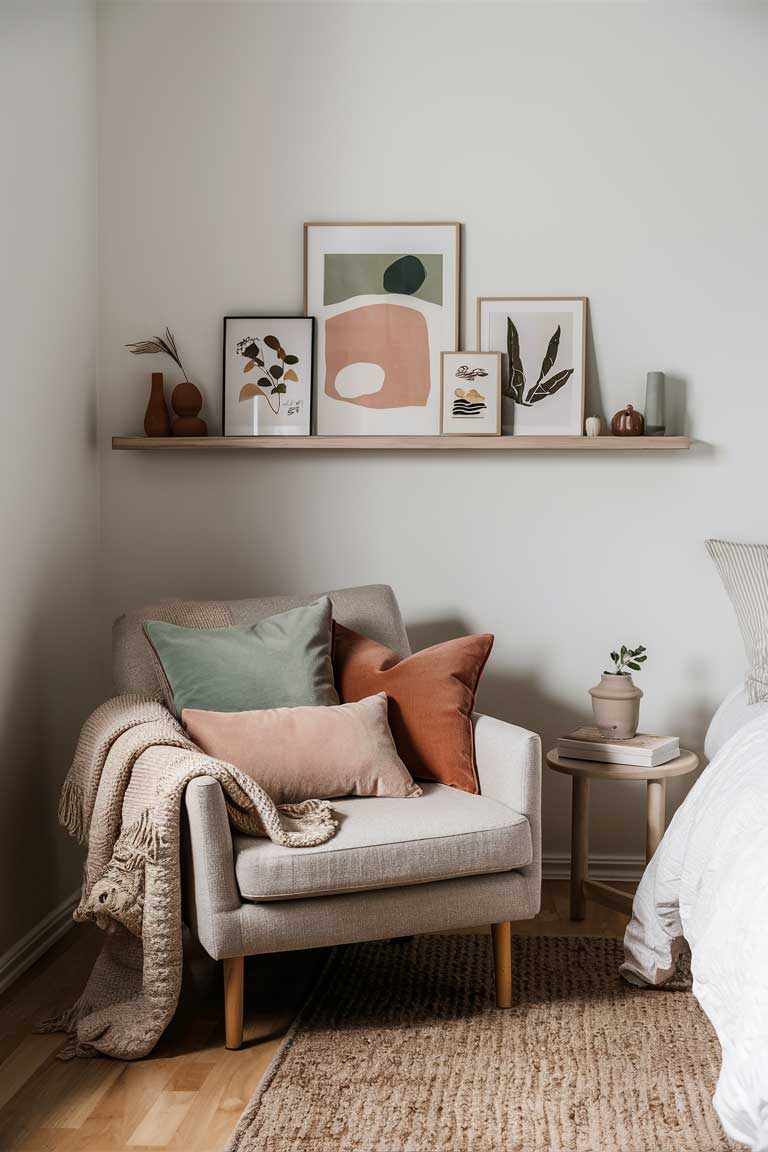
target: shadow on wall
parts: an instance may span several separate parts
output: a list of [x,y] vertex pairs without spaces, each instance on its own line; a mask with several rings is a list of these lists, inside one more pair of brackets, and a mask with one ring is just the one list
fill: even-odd
[[103,662],[94,641],[93,595],[73,582],[74,556],[55,541],[46,553],[47,564],[35,557],[36,579],[28,578],[12,625],[6,628],[0,695],[0,731],[4,752],[1,778],[0,844],[0,954],[13,945],[77,888],[82,868],[82,852],[57,824],[59,790],[72,758],[78,733],[88,713],[106,696]]

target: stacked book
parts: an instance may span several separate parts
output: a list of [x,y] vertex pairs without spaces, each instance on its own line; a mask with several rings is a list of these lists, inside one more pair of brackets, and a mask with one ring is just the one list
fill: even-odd
[[652,735],[638,734],[628,740],[602,736],[597,727],[587,726],[579,728],[558,740],[558,751],[561,757],[601,762],[611,764],[647,767],[658,767],[680,756],[678,737],[661,737]]

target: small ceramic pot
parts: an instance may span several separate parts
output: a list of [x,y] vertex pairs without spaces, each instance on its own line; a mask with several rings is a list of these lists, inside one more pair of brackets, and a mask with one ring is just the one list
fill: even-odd
[[176,416],[172,423],[171,432],[173,436],[207,436],[207,423],[198,416],[203,403],[202,393],[194,384],[185,380],[177,385],[172,392],[171,404]]
[[636,411],[632,405],[627,405],[626,408],[616,413],[612,419],[611,426],[612,434],[616,436],[642,436],[644,429],[644,419],[642,413]]
[[628,673],[614,674],[604,672],[599,683],[589,690],[592,701],[594,718],[601,735],[618,739],[627,739],[633,737],[638,730],[640,701],[643,695],[642,691],[634,685],[632,678]]
[[586,418],[585,425],[585,429],[587,437],[599,437],[602,429],[602,422],[599,416],[590,416]]

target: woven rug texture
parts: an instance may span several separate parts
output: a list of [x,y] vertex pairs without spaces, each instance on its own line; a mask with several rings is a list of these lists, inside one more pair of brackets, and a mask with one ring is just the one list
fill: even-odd
[[715,1152],[739,1147],[725,1138],[711,1103],[720,1063],[719,1047],[711,1026],[691,994],[689,975],[683,974],[663,989],[632,989],[617,974],[624,953],[617,939],[517,936],[514,941],[515,1008],[495,1009],[489,936],[420,936],[408,942],[376,942],[337,949],[240,1121],[229,1147],[232,1152]]

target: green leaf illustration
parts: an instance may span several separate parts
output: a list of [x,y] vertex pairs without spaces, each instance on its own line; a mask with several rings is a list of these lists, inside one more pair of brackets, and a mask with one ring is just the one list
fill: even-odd
[[637,671],[641,670],[639,664],[632,661],[627,661],[627,666],[633,670]]
[[561,328],[559,324],[549,343],[543,360],[540,373],[537,383],[538,385],[550,371],[554,365],[557,357],[561,332]]
[[274,365],[269,368],[269,372],[274,379],[278,380],[282,377],[283,373],[283,368],[278,365]]
[[299,362],[299,358],[294,355],[289,354],[285,356],[285,363],[289,365],[294,365]]
[[525,380],[525,375],[520,355],[520,349],[519,336],[515,325],[509,316],[507,322],[507,348],[509,359],[509,381],[503,393],[518,403],[522,403]]
[[275,385],[272,389],[272,394],[280,394],[288,392],[286,386],[284,383],[280,383]]
[[270,388],[273,386],[273,382],[268,376],[262,376],[258,381],[258,386]]
[[574,370],[570,369],[560,372],[546,380],[538,383],[532,388],[529,391],[525,401],[526,404],[532,404],[553,395],[563,387],[568,381]]

